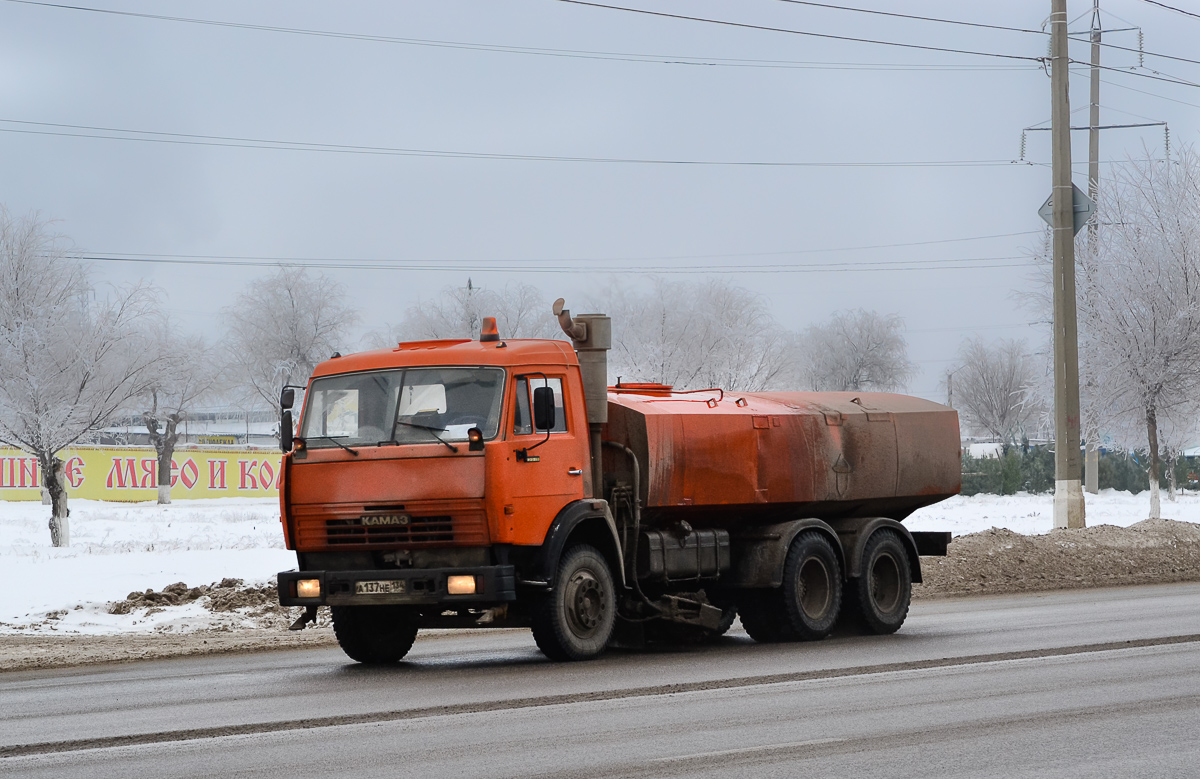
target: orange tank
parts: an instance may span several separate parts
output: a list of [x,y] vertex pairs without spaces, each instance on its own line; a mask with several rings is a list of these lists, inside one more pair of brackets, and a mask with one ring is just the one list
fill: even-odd
[[[693,524],[727,526],[810,516],[828,520],[849,517],[887,517],[900,521],[917,509],[959,493],[961,480],[958,416],[953,409],[915,397],[881,393],[723,393],[718,390],[675,394],[662,385],[619,385],[609,391],[608,423],[603,438],[625,445],[637,455],[641,472],[640,496],[647,521],[685,519]],[[630,464],[622,451],[606,447],[604,471],[630,483]]]

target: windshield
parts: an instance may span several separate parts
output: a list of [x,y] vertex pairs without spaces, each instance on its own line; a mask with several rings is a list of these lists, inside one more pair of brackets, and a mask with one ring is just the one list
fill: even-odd
[[384,443],[435,443],[439,439],[446,441],[465,441],[470,428],[479,427],[485,439],[495,438],[499,427],[504,371],[496,368],[425,368],[382,371],[326,377],[314,380],[308,391],[300,436],[309,448],[345,446],[373,446]]

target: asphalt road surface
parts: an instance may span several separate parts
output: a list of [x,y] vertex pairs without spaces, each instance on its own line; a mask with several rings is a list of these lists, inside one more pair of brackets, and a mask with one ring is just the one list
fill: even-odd
[[917,603],[901,633],[884,637],[839,636],[814,644],[756,645],[737,630],[714,646],[636,652],[618,651],[590,664],[554,664],[543,660],[526,631],[467,632],[421,638],[405,663],[389,669],[350,664],[338,650],[305,650],[0,674],[0,776],[61,777],[325,776],[394,777],[851,776],[855,777],[1200,776],[1200,585],[1190,584]]

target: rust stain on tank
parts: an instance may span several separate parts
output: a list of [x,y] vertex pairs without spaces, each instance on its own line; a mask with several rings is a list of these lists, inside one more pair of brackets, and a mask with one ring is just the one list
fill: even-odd
[[922,399],[886,393],[747,393],[735,399],[664,393],[640,395],[625,391],[609,395],[609,423],[605,437],[629,446],[637,455],[647,476],[641,492],[648,515],[685,509],[728,522],[780,516],[888,516],[901,519],[918,508],[959,492],[961,477],[958,419],[955,410]]

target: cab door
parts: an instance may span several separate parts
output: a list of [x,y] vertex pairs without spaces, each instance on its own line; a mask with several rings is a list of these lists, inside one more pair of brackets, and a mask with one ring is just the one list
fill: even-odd
[[[506,440],[505,482],[509,500],[503,508],[510,542],[520,544],[542,544],[550,524],[563,506],[570,502],[584,497],[584,472],[587,467],[587,429],[576,430],[571,423],[570,404],[564,393],[565,375],[550,373],[533,372],[516,375],[508,417],[511,421]],[[549,387],[554,393],[554,423],[549,430],[534,428],[532,395],[538,387]]]

